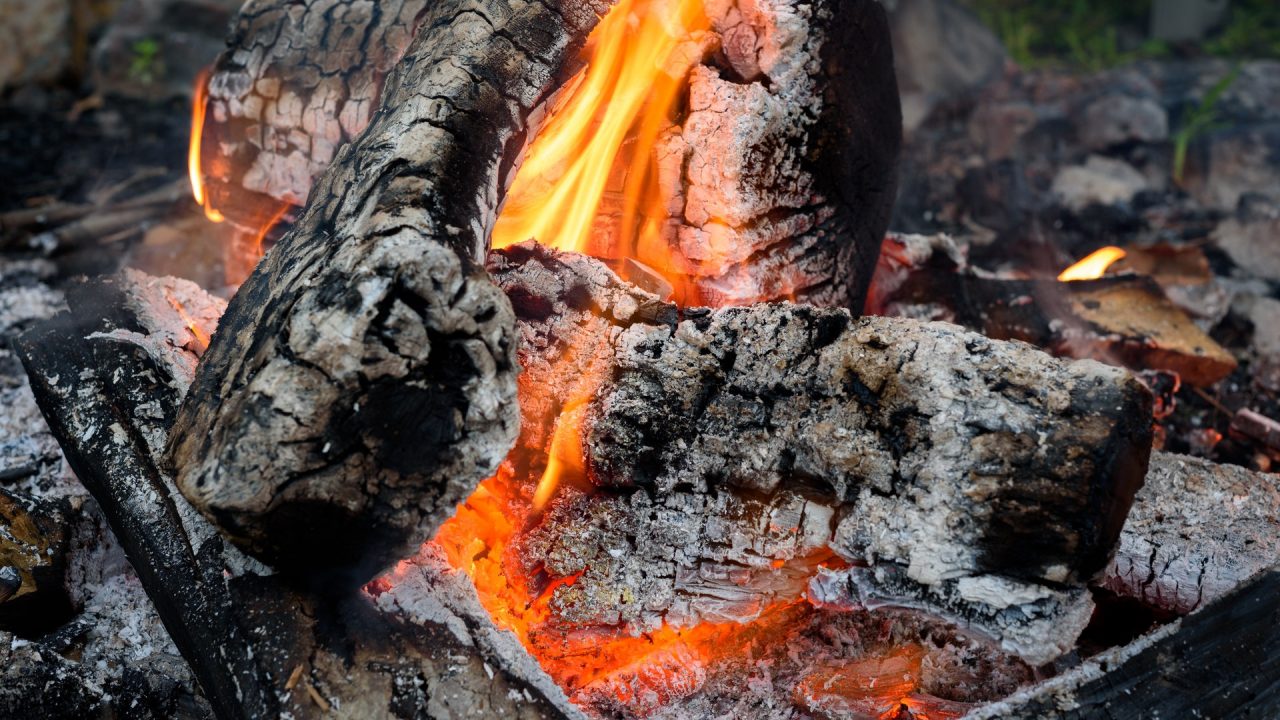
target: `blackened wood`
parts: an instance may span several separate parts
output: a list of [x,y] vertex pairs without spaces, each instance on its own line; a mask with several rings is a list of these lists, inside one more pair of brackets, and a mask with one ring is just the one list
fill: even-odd
[[995,338],[1023,340],[1063,356],[1097,358],[1139,369],[1163,369],[1176,372],[1187,382],[1207,387],[1227,376],[1237,366],[1234,358],[1191,321],[1187,314],[1171,302],[1152,278],[1131,275],[1067,282],[1051,280],[1011,280],[982,277],[927,265],[911,273],[901,285],[882,301],[888,314],[948,320]]
[[1253,472],[1239,466],[1219,465],[1202,459],[1154,452],[1144,487],[1139,491],[1122,533],[1117,553],[1099,582],[1106,589],[1164,611],[1182,615],[1211,604],[1275,565],[1280,556],[1280,476]]
[[71,617],[74,610],[66,587],[67,557],[74,514],[69,501],[64,498],[41,500],[0,488],[0,628],[30,638],[52,630]]
[[1087,661],[1079,668],[965,716],[974,720],[993,720],[997,718],[1047,718],[1069,720],[1104,717],[1145,719],[1199,717],[1227,720],[1276,717],[1280,708],[1280,574],[1274,569],[1193,614],[1157,630],[1125,646],[1109,650]]
[[[1025,344],[993,341],[949,325],[880,318],[853,319],[844,311],[780,305],[679,312],[588,258],[520,244],[492,255],[490,268],[517,308],[526,388],[521,453],[534,482],[550,450],[572,471],[564,482],[581,492],[587,482],[601,489],[592,499],[564,494],[577,510],[546,512],[546,540],[529,542],[530,568],[540,562],[581,577],[555,592],[575,617],[641,619],[698,604],[699,582],[680,583],[723,560],[714,545],[754,536],[760,547],[744,556],[743,578],[794,559],[812,562],[817,549],[830,549],[850,561],[884,567],[873,576],[833,576],[821,587],[826,604],[892,604],[913,606],[960,618],[1038,663],[1067,650],[1090,614],[1085,582],[1104,568],[1145,470],[1150,446],[1150,394],[1125,371],[1092,362],[1061,362]],[[552,443],[556,419],[584,398],[582,449]],[[739,493],[742,509],[722,514],[742,521],[741,529],[716,528],[722,509],[699,494]],[[765,527],[774,514],[782,530],[796,526],[794,542],[771,545]],[[648,598],[648,608],[619,608],[620,597]],[[761,575],[759,601],[773,596],[777,585]],[[816,530],[795,518],[814,518]],[[651,519],[626,521],[633,512]],[[591,528],[573,530],[586,517]]]
[[224,533],[253,556],[298,575],[328,574],[332,581],[358,585],[399,559],[410,555],[505,456],[516,436],[514,321],[507,298],[489,281],[481,262],[503,187],[526,129],[527,116],[552,88],[564,58],[580,46],[605,5],[571,0],[553,5],[529,0],[459,0],[433,5],[421,19],[423,29],[386,83],[381,112],[360,139],[346,146],[314,189],[306,213],[238,291],[177,418],[170,452],[178,486]]
[[172,637],[193,669],[218,718],[321,717],[336,707],[353,717],[452,717],[469,712],[521,718],[576,716],[564,696],[510,638],[465,604],[431,596],[432,587],[414,586],[418,602],[384,603],[344,585],[303,590],[225,545],[219,533],[190,507],[158,464],[175,407],[190,383],[202,341],[222,308],[188,282],[131,274],[125,279],[70,292],[71,312],[25,334],[17,344],[40,405],[75,471],[101,505]]

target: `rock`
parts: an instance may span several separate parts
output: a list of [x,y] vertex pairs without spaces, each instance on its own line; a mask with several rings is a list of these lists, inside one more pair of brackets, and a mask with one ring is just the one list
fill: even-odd
[[1261,195],[1246,195],[1242,199],[1235,214],[1218,225],[1211,236],[1215,243],[1245,272],[1253,276],[1268,280],[1280,280],[1280,202]]
[[0,90],[20,84],[53,80],[65,70],[71,58],[70,25],[71,9],[69,0],[0,0]]
[[1154,99],[1118,93],[1107,93],[1093,100],[1083,107],[1076,118],[1080,142],[1088,149],[1096,151],[1131,142],[1156,143],[1166,141],[1169,136],[1169,120],[1165,109]]
[[1005,50],[994,34],[968,9],[950,0],[892,0],[885,3],[891,13],[891,30],[895,56],[897,77],[902,100],[905,129],[909,132],[919,125],[938,101],[980,86],[999,74],[1006,60]]
[[1079,211],[1092,204],[1111,205],[1130,202],[1138,193],[1148,189],[1148,181],[1137,169],[1123,161],[1093,154],[1084,165],[1064,167],[1059,171],[1052,184],[1052,191],[1062,203],[1073,210]]
[[1152,38],[1168,42],[1198,41],[1204,38],[1208,32],[1223,21],[1229,4],[1228,0],[1154,0],[1150,14],[1150,34]]
[[1280,156],[1280,121],[1262,124],[1238,126],[1233,125],[1209,134],[1189,157],[1186,187],[1195,199],[1209,207],[1227,209],[1235,207],[1243,196],[1252,193],[1264,194],[1274,200],[1280,201]]

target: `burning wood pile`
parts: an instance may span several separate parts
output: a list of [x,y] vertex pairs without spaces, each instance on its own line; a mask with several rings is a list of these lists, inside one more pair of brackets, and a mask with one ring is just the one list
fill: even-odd
[[[6,650],[12,689],[0,690],[0,709],[42,695],[54,716],[310,717],[931,718],[1041,716],[1100,708],[1226,708],[1273,678],[1274,565],[1280,546],[1280,490],[1268,475],[1151,450],[1169,401],[1159,382],[1211,385],[1236,369],[1236,359],[1172,306],[1157,280],[1124,276],[1075,282],[971,273],[964,251],[948,237],[886,236],[896,195],[902,121],[886,10],[875,0],[624,0],[618,2],[251,0],[240,10],[227,48],[197,85],[188,170],[203,222],[230,227],[228,274],[239,285],[228,303],[194,282],[133,271],[69,286],[66,312],[22,330],[14,345],[51,434],[98,510],[38,505],[0,488],[0,623],[44,614],[43,626]],[[66,630],[70,545],[108,542],[119,542],[159,619],[186,666],[151,669],[109,685],[67,656],[88,630]],[[1205,677],[1160,697],[1126,690],[1189,673]]]

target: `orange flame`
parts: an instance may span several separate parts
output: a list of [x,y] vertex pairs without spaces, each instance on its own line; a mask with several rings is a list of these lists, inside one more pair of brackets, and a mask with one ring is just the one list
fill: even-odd
[[[504,208],[492,235],[492,247],[500,248],[532,238],[551,247],[599,255],[641,257],[662,246],[661,226],[666,219],[652,156],[661,134],[670,126],[690,69],[701,51],[690,51],[700,33],[710,27],[700,0],[623,0],[603,18],[589,40],[587,68],[572,80],[529,149],[510,187]],[[630,163],[621,182],[622,208],[613,248],[598,247],[592,242],[602,198],[618,186],[616,162],[625,151]]]
[[193,197],[196,203],[202,206],[206,216],[211,222],[220,223],[226,218],[220,212],[212,207],[205,191],[202,164],[202,139],[207,107],[209,70],[201,71],[197,78],[193,98],[192,125],[188,157],[188,167]]
[[1103,276],[1108,267],[1126,256],[1126,252],[1118,247],[1108,246],[1095,251],[1063,271],[1057,276],[1059,281],[1073,281],[1095,279]]
[[[691,69],[705,51],[701,36],[710,26],[701,0],[621,0],[600,22],[587,44],[587,67],[567,84],[516,172],[491,237],[492,247],[500,248],[532,238],[548,246],[614,259],[631,258],[665,275],[680,297],[688,298],[664,233],[669,221],[654,159],[663,136],[676,124]],[[663,691],[697,685],[700,665],[738,645],[745,636],[782,632],[807,605],[796,598],[766,606],[751,624],[704,622],[685,629],[666,625],[633,638],[626,628],[565,628],[554,615],[551,602],[557,590],[578,583],[579,577],[546,578],[542,569],[524,568],[512,548],[570,480],[586,474],[582,436],[587,405],[596,392],[607,364],[593,361],[605,339],[585,332],[560,340],[568,346],[555,363],[560,377],[575,379],[548,439],[543,419],[525,425],[521,446],[546,448],[546,466],[538,477],[536,461],[516,454],[474,492],[440,528],[435,539],[451,566],[467,573],[495,624],[513,631],[546,671],[577,700],[601,692],[638,709],[645,703],[634,696],[633,683],[656,677]],[[550,400],[546,389],[521,380],[521,407],[530,414]],[[781,561],[762,572],[788,572]],[[712,239],[732,243],[728,233]]]

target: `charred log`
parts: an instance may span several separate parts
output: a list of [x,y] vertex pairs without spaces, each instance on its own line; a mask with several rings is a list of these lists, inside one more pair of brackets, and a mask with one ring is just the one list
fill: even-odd
[[455,598],[434,596],[435,589],[408,582],[419,593],[420,603],[384,603],[341,585],[318,592],[300,590],[224,543],[217,530],[189,506],[160,467],[168,426],[192,377],[198,354],[222,307],[189,282],[131,275],[122,281],[80,288],[68,296],[73,310],[25,334],[17,344],[39,402],[72,467],[102,507],[166,625],[219,718],[321,717],[337,706],[363,717],[452,717],[461,706],[521,718],[572,716],[575,712],[551,681],[476,609]]
[[39,501],[21,494],[0,489],[0,629],[27,635],[41,634],[55,628],[70,617],[73,609],[66,587],[67,555],[72,523],[72,510],[69,501]]
[[1050,718],[1056,720],[1079,720],[1098,717],[1177,717],[1198,716],[1231,719],[1269,716],[1280,706],[1280,633],[1275,632],[1275,619],[1280,610],[1280,574],[1272,569],[1195,613],[1148,634],[1130,644],[1104,652],[1067,673],[1017,693],[1006,700],[975,710],[964,717],[976,720],[1017,717]]
[[435,5],[422,18],[423,31],[387,81],[382,112],[359,141],[347,146],[312,193],[308,211],[243,286],[232,302],[177,419],[171,448],[178,486],[201,511],[250,554],[296,574],[345,573],[354,585],[413,552],[505,455],[516,433],[513,318],[507,300],[487,278],[481,261],[504,181],[533,107],[546,97],[566,54],[581,44],[602,5],[568,3],[564,8],[534,2],[486,3],[463,1]]
[[1275,565],[1280,555],[1280,486],[1275,475],[1257,473],[1235,466],[1219,465],[1193,457],[1154,453],[1144,487],[1139,491],[1122,534],[1116,555],[1103,576],[1101,586],[1120,595],[1134,598],[1158,609],[1183,615],[1211,604]]
[[1192,322],[1150,277],[1119,276],[1069,282],[1049,280],[1009,280],[978,276],[953,268],[939,266],[936,259],[895,280],[896,288],[880,288],[877,310],[892,315],[943,320],[957,323],[993,338],[1023,340],[1065,357],[1098,358],[1138,369],[1163,369],[1178,373],[1185,381],[1202,386],[1212,385],[1235,370],[1237,360]]
[[[620,280],[596,261],[522,245],[492,256],[490,268],[517,308],[525,379],[546,400],[522,405],[526,430],[519,447],[575,468],[560,508],[552,506],[523,550],[527,564],[575,581],[555,592],[572,621],[615,622],[697,621],[736,605],[764,604],[787,586],[774,561],[798,576],[811,575],[825,551],[878,569],[828,579],[810,591],[825,603],[909,605],[957,617],[1007,642],[1007,647],[1040,663],[1067,649],[1088,618],[1087,580],[1104,568],[1145,470],[1150,441],[1149,396],[1126,372],[1090,362],[1064,363],[1021,344],[995,342],[948,326],[873,318],[854,321],[844,312],[783,305],[689,312],[677,323],[677,309]],[[549,433],[567,407],[572,411],[584,376],[593,400],[582,408],[583,446],[556,446]],[[714,596],[716,583],[690,579],[715,574],[717,566],[739,586],[718,605],[698,600],[699,588]],[[877,587],[860,594],[841,590],[856,577]],[[642,605],[619,606],[619,586]],[[732,568],[726,557],[754,542]]]

